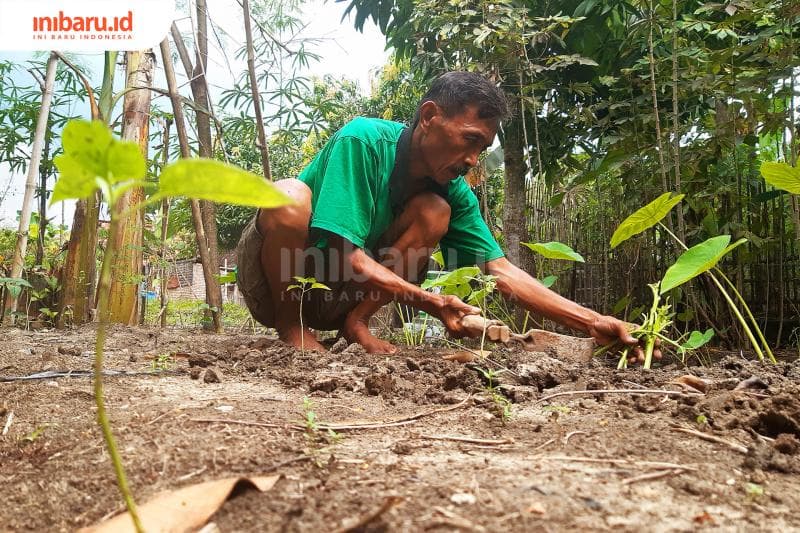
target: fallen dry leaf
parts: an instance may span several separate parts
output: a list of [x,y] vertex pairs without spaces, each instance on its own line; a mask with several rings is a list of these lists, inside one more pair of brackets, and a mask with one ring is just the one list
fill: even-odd
[[685,385],[685,386],[690,387],[701,393],[706,393],[708,389],[709,382],[696,376],[690,375],[687,374],[676,378],[670,381],[670,383]]
[[[195,484],[172,491],[161,492],[144,504],[138,507],[138,513],[144,530],[149,533],[160,532],[166,533],[194,531],[204,526],[208,520],[222,505],[228,498],[235,486],[241,483],[251,486],[262,492],[270,490],[280,478],[280,475],[257,477],[235,477]],[[79,530],[79,533],[119,533],[136,532],[133,523],[128,513],[126,512],[98,524]]]
[[475,352],[467,351],[457,351],[443,356],[443,359],[451,361],[455,361],[461,363],[469,363],[487,357],[491,354],[491,351],[485,350],[476,350]]

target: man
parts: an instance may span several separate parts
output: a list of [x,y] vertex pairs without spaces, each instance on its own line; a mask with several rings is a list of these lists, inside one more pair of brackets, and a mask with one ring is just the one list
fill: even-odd
[[432,252],[439,243],[449,268],[479,264],[484,271],[497,277],[497,290],[528,310],[587,333],[603,344],[617,339],[630,345],[637,342],[629,333],[629,325],[613,317],[600,315],[552,292],[507,260],[481,217],[476,199],[462,176],[477,163],[479,155],[493,143],[500,121],[508,117],[508,108],[502,91],[476,73],[452,72],[438,77],[420,102],[412,128],[387,120],[356,118],[336,133],[297,179],[278,180],[275,185],[296,201],[296,205],[260,211],[243,233],[239,246],[239,284],[251,314],[262,324],[276,328],[281,339],[295,346],[324,350],[310,329],[301,329],[299,292],[286,290],[296,276],[313,276],[332,290],[312,289],[303,295],[303,324],[315,329],[337,329],[348,341],[360,343],[369,353],[393,353],[396,347],[370,334],[368,320],[382,306],[395,299],[438,317],[452,336],[470,335],[459,322],[462,317],[480,311],[455,297],[429,293],[417,287]]

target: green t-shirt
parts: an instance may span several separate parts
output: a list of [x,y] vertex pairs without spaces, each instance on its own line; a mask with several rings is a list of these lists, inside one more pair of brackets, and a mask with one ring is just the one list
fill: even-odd
[[[359,247],[373,252],[381,236],[388,228],[397,214],[402,194],[411,130],[399,123],[374,118],[356,118],[348,123],[334,135],[299,177],[312,191],[312,216],[310,227],[314,241],[319,246],[325,246],[325,237],[318,238],[320,231],[327,231],[343,237]],[[430,180],[430,188],[446,199],[452,209],[449,230],[440,243],[447,268],[454,268],[493,260],[504,255],[480,214],[477,200],[462,176],[443,188]]]

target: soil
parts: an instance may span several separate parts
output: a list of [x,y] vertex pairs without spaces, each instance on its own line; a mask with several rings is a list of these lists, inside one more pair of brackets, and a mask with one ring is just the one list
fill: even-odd
[[[616,370],[611,361],[597,360],[581,365],[539,353],[494,349],[487,362],[465,364],[442,359],[451,349],[409,348],[394,356],[367,355],[357,346],[338,346],[334,353],[302,353],[267,337],[114,327],[109,336],[105,369],[128,373],[105,377],[107,406],[134,492],[140,502],[161,491],[228,476],[279,473],[283,478],[268,492],[245,491],[224,505],[212,520],[221,531],[330,531],[349,526],[383,507],[384,511],[360,531],[558,531],[563,530],[682,531],[699,529],[800,531],[800,364],[796,359],[772,365],[749,361],[738,354],[725,356],[709,367],[682,368],[672,363],[653,370]],[[0,439],[0,531],[72,531],[118,512],[123,508],[96,420],[92,384],[84,371],[91,371],[95,329],[89,326],[71,332],[3,330],[0,348],[0,430],[8,429]],[[409,420],[388,427],[324,430],[326,424],[398,421]],[[668,389],[676,394],[585,393],[596,389]],[[9,381],[5,378],[51,371],[73,371],[73,376]],[[504,403],[511,402],[511,417],[503,418]],[[497,371],[488,384],[486,369]],[[575,390],[583,393],[547,397]]]

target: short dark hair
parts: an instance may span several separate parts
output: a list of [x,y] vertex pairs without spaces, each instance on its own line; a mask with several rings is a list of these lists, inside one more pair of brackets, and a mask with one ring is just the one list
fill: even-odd
[[508,119],[510,115],[508,104],[503,91],[479,73],[461,71],[444,73],[436,78],[418,104],[414,119],[414,126],[419,122],[421,106],[431,100],[442,108],[449,117],[460,112],[468,105],[477,105],[478,115],[481,119],[495,118],[500,121]]

